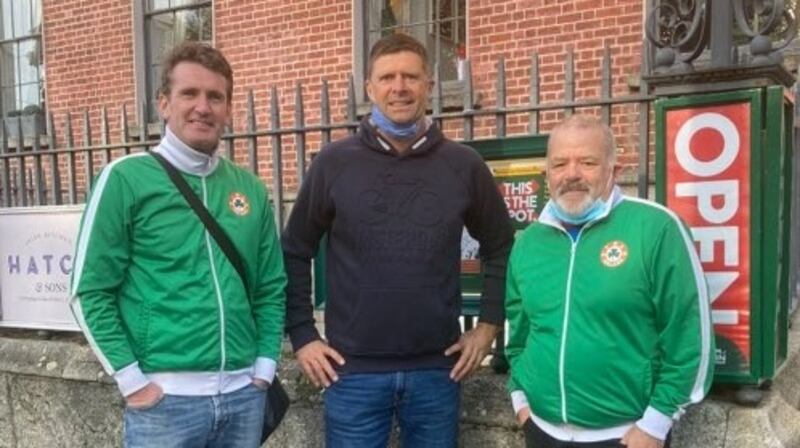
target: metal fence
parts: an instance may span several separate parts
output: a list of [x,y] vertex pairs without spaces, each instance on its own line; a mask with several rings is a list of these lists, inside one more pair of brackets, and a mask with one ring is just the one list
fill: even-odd
[[[528,101],[511,106],[507,104],[507,76],[504,59],[499,59],[496,67],[494,92],[495,104],[476,107],[470,61],[466,61],[461,106],[454,108],[445,104],[441,84],[436,82],[431,102],[432,118],[454,139],[470,143],[477,134],[500,138],[512,135],[539,135],[558,114],[570,114],[577,110],[589,110],[601,117],[604,122],[615,126],[615,112],[620,106],[631,107],[633,118],[628,130],[634,136],[629,145],[634,152],[635,173],[627,179],[641,197],[647,197],[652,181],[650,174],[652,150],[652,97],[645,81],[641,81],[637,92],[614,96],[611,50],[606,46],[603,53],[597,96],[589,98],[576,98],[575,53],[571,50],[564,55],[563,88],[560,99],[542,102],[542,81],[537,54],[531,56]],[[85,110],[79,120],[81,143],[75,143],[75,124],[71,114],[66,114],[62,131],[56,130],[53,114],[47,116],[45,133],[35,121],[31,135],[24,135],[21,119],[16,121],[16,129],[10,129],[4,122],[0,138],[0,208],[82,203],[85,199],[93,178],[104,164],[123,155],[146,150],[158,143],[164,126],[131,125],[125,104],[119,107],[119,141],[112,141],[107,110],[102,108],[99,119],[99,142],[95,140],[90,114]],[[291,193],[301,181],[312,150],[329,143],[336,132],[354,133],[358,125],[358,110],[352,77],[347,88],[343,121],[332,122],[330,94],[327,81],[320,86],[318,122],[307,123],[303,84],[296,85],[293,110],[281,111],[277,88],[270,89],[269,124],[258,126],[254,91],[247,92],[246,121],[242,129],[229,128],[222,138],[222,154],[270,181],[277,222],[282,227]],[[792,256],[792,287],[800,281],[798,274],[800,241],[794,237]],[[284,155],[293,156],[295,183],[286,183]],[[796,236],[798,195],[794,192],[792,232]],[[293,126],[281,126],[281,118],[293,113]],[[642,73],[648,73],[648,58],[645,50],[642,61]],[[795,160],[795,171],[800,174],[800,159]],[[143,106],[137,116],[148,117]],[[515,117],[515,125],[509,125],[510,117]]]
[[[103,165],[116,158],[134,152],[144,151],[158,143],[163,126],[131,125],[125,104],[119,107],[119,141],[112,141],[107,109],[102,107],[99,119],[99,143],[93,136],[97,134],[88,111],[84,111],[77,120],[68,112],[64,117],[63,131],[56,129],[53,114],[47,114],[45,131],[34,120],[32,133],[24,135],[21,119],[15,121],[16,129],[10,129],[6,122],[0,130],[0,207],[36,206],[80,203],[84,201],[92,179]],[[643,84],[636,94],[613,97],[611,49],[605,48],[598,97],[577,99],[573,51],[565,55],[562,99],[543,103],[540,93],[539,57],[531,56],[529,102],[513,106],[507,106],[505,61],[501,58],[497,63],[495,105],[476,107],[470,64],[466,62],[462,104],[460,108],[445,107],[441,86],[437,81],[432,97],[432,118],[450,134],[459,134],[455,139],[468,142],[474,140],[477,131],[488,131],[495,139],[510,135],[541,133],[545,112],[571,113],[577,109],[594,109],[606,123],[612,123],[612,109],[618,105],[638,105],[638,192],[646,197],[650,163],[650,104],[653,99]],[[334,131],[356,132],[358,116],[355,89],[351,78],[347,91],[344,120],[336,123],[331,122],[331,105],[328,82],[321,83],[318,123],[307,123],[303,95],[304,86],[297,83],[293,111],[282,111],[276,87],[270,90],[269,122],[265,127],[256,124],[256,107],[252,90],[247,93],[246,122],[243,129],[228,129],[222,138],[224,155],[247,167],[265,179],[270,179],[276,210],[277,219],[283,224],[288,189],[296,188],[307,165],[311,140],[318,147],[330,142]],[[299,181],[288,185],[284,178],[285,163],[283,156],[294,155],[294,168]],[[526,129],[508,125],[509,116],[527,115]],[[288,112],[294,115],[293,126],[281,126],[281,119]],[[143,106],[138,117],[148,117]],[[75,134],[80,133],[81,143],[76,143]],[[287,142],[294,148],[287,153]],[[266,137],[269,141],[268,148],[263,144]],[[264,171],[265,162],[272,167]],[[76,120],[81,131],[76,133]],[[267,148],[269,156],[262,155]]]

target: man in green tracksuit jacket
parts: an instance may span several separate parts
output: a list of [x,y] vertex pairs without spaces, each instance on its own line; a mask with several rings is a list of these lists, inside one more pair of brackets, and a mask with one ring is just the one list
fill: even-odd
[[506,308],[510,328],[507,355],[511,365],[510,389],[515,412],[524,426],[528,447],[609,447],[648,448],[668,445],[671,426],[689,404],[703,400],[712,380],[714,342],[705,280],[689,232],[673,212],[655,203],[623,196],[614,184],[615,169],[614,142],[610,129],[591,117],[574,115],[557,126],[549,137],[546,178],[551,197],[538,221],[525,230],[516,241],[508,265]]
[[273,379],[282,341],[285,306],[285,276],[280,245],[265,186],[257,177],[218,155],[217,146],[231,110],[232,70],[219,51],[198,43],[186,43],[175,48],[165,61],[159,101],[160,114],[167,121],[166,135],[154,150],[175,167],[228,235],[243,260],[250,290],[159,163],[146,152],[123,157],[106,166],[98,176],[84,212],[76,252],[71,288],[73,313],[105,370],[115,379],[126,402],[124,421],[124,445],[128,447],[215,446],[258,447],[261,434],[266,388]]

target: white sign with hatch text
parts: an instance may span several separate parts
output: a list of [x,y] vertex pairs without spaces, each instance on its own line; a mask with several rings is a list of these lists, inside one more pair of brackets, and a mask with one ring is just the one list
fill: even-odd
[[37,329],[70,330],[79,330],[69,308],[69,279],[72,268],[73,256],[83,206],[55,206],[0,209],[0,326]]

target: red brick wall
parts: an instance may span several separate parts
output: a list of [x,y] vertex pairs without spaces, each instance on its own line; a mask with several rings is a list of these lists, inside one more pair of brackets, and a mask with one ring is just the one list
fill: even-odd
[[[83,143],[83,112],[89,110],[92,140],[95,145],[101,142],[100,118],[102,106],[107,108],[109,129],[112,141],[121,141],[120,120],[120,106],[127,103],[129,120],[135,120],[134,105],[135,101],[133,56],[132,9],[131,2],[119,0],[99,0],[92,2],[73,0],[42,0],[46,103],[49,112],[53,113],[58,146],[64,145],[66,115],[69,111],[72,115],[73,136],[77,146]],[[84,200],[86,179],[82,155],[78,159],[75,178],[79,201]],[[68,200],[66,194],[69,181],[65,156],[59,159],[63,200]],[[45,173],[47,184],[51,185],[52,180],[49,175],[49,161],[45,161]],[[102,157],[98,153],[95,158],[95,167],[102,166]]]
[[[575,85],[575,100],[599,98],[604,44],[610,46],[612,61],[612,93],[617,96],[634,93],[628,86],[628,77],[638,78],[641,56],[643,2],[638,0],[473,0],[469,2],[468,21],[468,56],[472,61],[475,87],[483,96],[483,105],[490,107],[496,105],[496,63],[501,54],[505,59],[507,82],[507,107],[529,104],[531,59],[535,52],[539,56],[540,90],[540,103],[554,103],[563,101],[565,54],[570,49],[574,49]],[[630,105],[616,107],[612,113],[613,123],[623,154],[635,151],[636,140],[629,137],[636,134],[637,107]],[[508,130],[510,134],[527,132],[528,115],[510,117]],[[561,115],[561,111],[547,113],[542,116],[543,130],[547,130]],[[623,155],[620,161],[629,163],[635,160]],[[482,130],[484,135],[492,135],[488,126]],[[597,108],[580,111],[599,113]]]
[[[130,1],[116,0],[99,0],[92,2],[77,0],[43,0],[45,60],[46,73],[45,78],[47,107],[55,116],[57,130],[62,133],[65,113],[81,114],[86,107],[96,118],[102,105],[109,108],[110,120],[118,130],[119,105],[128,103],[130,117],[134,117],[134,83],[132,17],[132,6]],[[99,140],[99,130],[96,126],[93,133]]]
[[[553,103],[563,99],[565,51],[573,47],[575,54],[577,100],[599,97],[603,44],[609,44],[613,61],[613,90],[615,95],[634,93],[628,86],[628,77],[638,78],[642,32],[642,1],[638,0],[469,0],[468,5],[467,56],[472,60],[474,85],[482,107],[494,107],[496,100],[496,64],[500,55],[505,58],[507,81],[507,106],[512,107],[527,104],[529,97],[531,55],[539,53],[541,80],[541,103]],[[318,125],[321,81],[329,80],[332,122],[344,121],[347,82],[352,69],[353,0],[297,0],[288,2],[275,0],[214,0],[214,44],[224,52],[234,66],[235,78],[233,122],[235,132],[246,130],[246,91],[254,90],[259,130],[269,128],[269,88],[276,87],[280,98],[281,126],[294,126],[295,83],[302,83],[307,125]],[[63,114],[89,108],[95,121],[95,142],[99,136],[96,122],[101,105],[110,106],[113,140],[118,140],[118,106],[128,103],[131,122],[134,118],[134,80],[131,1],[101,0],[90,5],[78,0],[44,1],[47,104],[55,114],[58,131],[63,130]],[[612,115],[621,146],[626,154],[635,151],[636,106],[617,106]],[[293,136],[283,139],[285,180],[290,191],[296,187],[296,165],[293,152]],[[259,167],[263,178],[270,180],[270,138],[259,138]],[[527,133],[527,114],[509,117],[508,134]],[[494,134],[493,117],[477,121],[476,137],[488,137]],[[561,114],[554,112],[542,116],[545,131]],[[446,126],[451,136],[457,137],[462,124],[454,122]],[[312,152],[319,148],[319,133],[308,136]],[[243,158],[247,144],[241,141],[236,148]],[[635,159],[622,157],[623,162],[633,163]]]
[[[295,92],[297,82],[302,84],[306,124],[318,124],[322,81],[328,79],[331,105],[331,121],[338,122],[344,121],[348,77],[352,70],[352,0],[332,0],[321,2],[316,0],[274,1],[250,0],[221,0],[214,3],[215,45],[225,53],[232,65],[235,75],[233,127],[244,130],[246,121],[246,97],[248,88],[253,90],[259,128],[269,127],[270,88],[275,87],[280,98],[281,124],[284,128],[294,126]],[[284,179],[287,185],[295,185],[297,180],[293,149],[293,137],[283,139]],[[271,178],[270,139],[259,139],[260,157],[260,171],[265,178]],[[319,135],[309,135],[307,139],[312,150],[318,150]]]

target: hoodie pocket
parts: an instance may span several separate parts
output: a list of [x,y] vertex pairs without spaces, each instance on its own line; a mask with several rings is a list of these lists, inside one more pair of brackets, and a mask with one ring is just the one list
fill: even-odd
[[451,344],[455,342],[459,334],[457,297],[448,298],[435,288],[386,289],[368,288],[360,291],[352,320],[343,339],[345,349],[349,354],[378,356],[385,355],[417,355],[442,352]]

